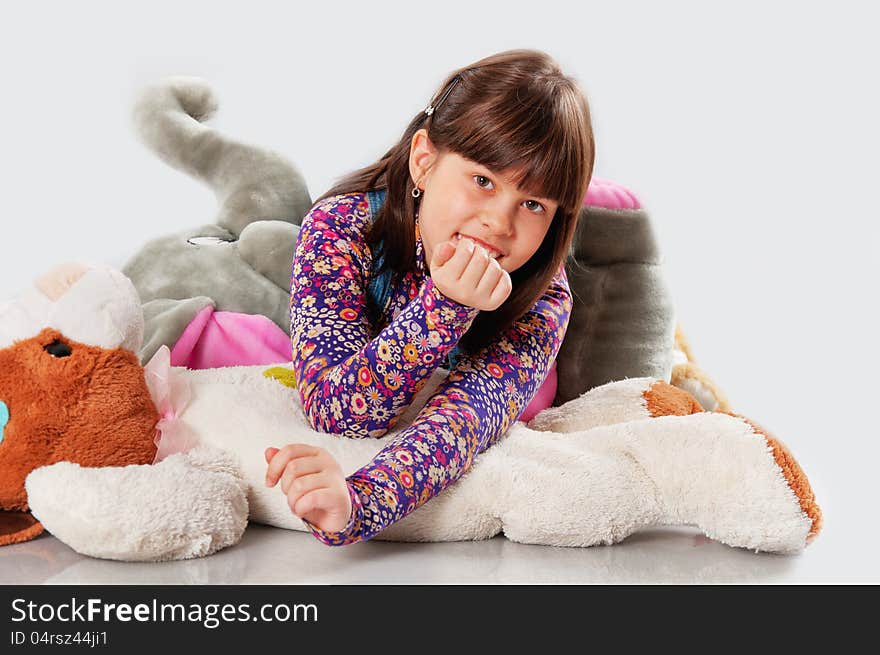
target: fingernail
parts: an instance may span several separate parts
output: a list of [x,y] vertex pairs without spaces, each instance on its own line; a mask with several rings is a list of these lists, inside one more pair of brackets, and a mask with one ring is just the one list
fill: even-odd
[[466,248],[468,252],[473,252],[476,244],[473,241],[467,240],[466,247]]

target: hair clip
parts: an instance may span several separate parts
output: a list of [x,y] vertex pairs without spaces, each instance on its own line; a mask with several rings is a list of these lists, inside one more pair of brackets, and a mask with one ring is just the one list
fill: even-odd
[[430,116],[434,113],[435,109],[441,105],[446,98],[451,92],[457,83],[462,79],[460,75],[456,75],[451,84],[450,85],[437,102],[433,105],[429,105],[424,111],[426,115]]

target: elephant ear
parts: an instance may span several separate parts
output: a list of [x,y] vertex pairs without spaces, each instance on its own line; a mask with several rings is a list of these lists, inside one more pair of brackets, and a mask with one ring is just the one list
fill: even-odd
[[10,511],[0,511],[0,546],[4,546],[16,543],[20,543],[34,539],[44,531],[42,524],[28,511],[8,510]]

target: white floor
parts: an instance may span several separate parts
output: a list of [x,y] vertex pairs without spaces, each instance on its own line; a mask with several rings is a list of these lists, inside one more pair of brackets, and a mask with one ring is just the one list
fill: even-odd
[[488,541],[423,544],[373,541],[339,548],[325,547],[308,534],[251,524],[238,545],[203,559],[161,563],[129,563],[98,560],[82,556],[47,534],[31,542],[0,548],[0,583],[5,584],[460,584],[782,584],[878,583],[880,576],[858,564],[861,555],[835,547],[834,539],[823,533],[799,556],[780,556],[737,549],[709,540],[692,528],[658,528],[642,531],[613,546],[585,548],[562,548],[516,544],[501,536]]

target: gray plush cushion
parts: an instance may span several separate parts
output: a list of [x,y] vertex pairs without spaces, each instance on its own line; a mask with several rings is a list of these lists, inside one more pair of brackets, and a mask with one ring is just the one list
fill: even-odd
[[675,319],[673,301],[662,275],[661,261],[648,214],[642,209],[610,209],[586,206],[582,211],[566,270],[573,296],[573,307],[567,332],[557,357],[558,390],[553,405],[558,406],[596,387],[611,381],[634,377],[652,377],[670,380],[673,361]]

